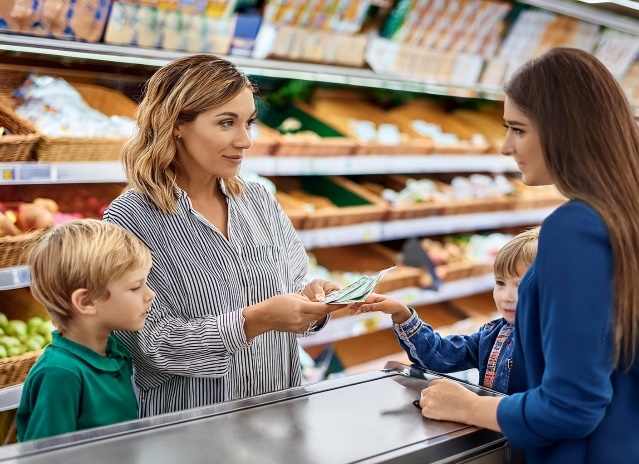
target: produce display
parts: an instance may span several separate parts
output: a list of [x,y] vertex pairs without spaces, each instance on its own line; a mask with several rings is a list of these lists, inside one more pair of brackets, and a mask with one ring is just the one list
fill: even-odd
[[59,211],[59,206],[54,200],[46,198],[36,198],[32,203],[20,203],[16,205],[0,204],[0,237],[10,235],[15,235],[35,229],[44,229],[73,220],[83,218],[82,214],[74,213],[64,213]]
[[18,355],[32,351],[37,351],[45,347],[52,340],[52,333],[55,329],[51,320],[44,319],[40,317],[31,317],[26,321],[15,319],[10,321],[4,313],[0,313],[0,359]]
[[490,176],[478,174],[474,174],[468,177],[457,176],[448,184],[431,179],[408,179],[404,188],[399,191],[388,188],[381,189],[381,196],[394,205],[408,205],[425,202],[447,202],[472,199],[473,198],[495,198],[513,193],[516,187],[503,175]]
[[20,103],[15,112],[20,116],[31,121],[43,134],[52,137],[88,137],[111,138],[129,138],[135,132],[135,122],[132,118],[116,115],[109,117],[88,105],[79,92],[63,79],[49,76],[30,75],[22,86],[14,92]]
[[508,234],[494,233],[489,235],[471,234],[462,234],[446,237],[441,240],[434,240],[430,238],[425,238],[419,241],[421,246],[435,266],[437,276],[446,281],[457,280],[463,278],[491,273],[494,260],[497,253],[513,236]]

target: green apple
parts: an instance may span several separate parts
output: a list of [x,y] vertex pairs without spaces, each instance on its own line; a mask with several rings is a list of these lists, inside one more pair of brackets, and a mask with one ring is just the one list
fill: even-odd
[[27,320],[27,330],[29,334],[32,334],[37,333],[37,328],[44,322],[42,318],[38,317],[31,317],[31,318]]
[[10,320],[7,325],[5,331],[7,335],[14,336],[18,337],[18,336],[27,334],[27,325],[25,321],[19,320]]
[[39,334],[34,334],[29,337],[29,340],[34,341],[42,348],[47,344],[45,337]]
[[39,344],[37,340],[33,339],[28,339],[24,344],[26,351],[36,351],[42,349],[43,345]]
[[16,346],[9,348],[7,351],[9,357],[15,356],[19,355],[23,353],[22,348],[19,346]]
[[4,329],[7,326],[8,320],[7,316],[3,313],[0,312],[0,327]]
[[11,336],[5,336],[7,335],[0,337],[0,345],[4,346],[7,350],[14,347],[18,347],[20,345],[20,341],[16,338]]
[[55,326],[54,326],[52,321],[48,320],[49,321],[45,321],[37,328],[37,333],[45,337],[45,340],[47,337],[51,337],[51,333],[55,330]]
[[0,345],[0,359],[2,358],[6,358],[8,355],[7,347],[6,349],[4,346]]

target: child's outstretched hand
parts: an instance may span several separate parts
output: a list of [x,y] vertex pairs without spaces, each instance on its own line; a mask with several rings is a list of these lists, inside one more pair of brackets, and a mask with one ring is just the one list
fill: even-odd
[[352,304],[350,314],[353,315],[359,314],[365,312],[380,311],[386,314],[390,314],[394,323],[400,324],[406,322],[412,315],[411,311],[406,305],[391,297],[381,294],[371,293],[364,302]]

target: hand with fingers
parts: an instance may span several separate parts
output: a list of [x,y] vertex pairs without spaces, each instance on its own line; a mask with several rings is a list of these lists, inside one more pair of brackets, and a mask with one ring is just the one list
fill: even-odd
[[314,279],[302,290],[301,295],[305,296],[311,301],[319,302],[323,301],[325,296],[337,291],[340,290],[340,287],[333,283],[322,279]]
[[437,420],[442,420],[470,424],[470,419],[468,416],[468,412],[473,410],[475,400],[480,397],[478,395],[457,383],[447,379],[437,379],[429,382],[427,387],[422,391],[419,405],[422,410],[422,415],[427,418]]
[[244,328],[247,338],[252,338],[268,331],[291,332],[301,334],[310,330],[329,313],[343,306],[326,304],[319,302],[311,301],[305,296],[297,294],[285,294],[276,296],[255,305],[245,308],[243,312],[245,320]]
[[355,315],[366,312],[379,311],[391,315],[394,323],[401,324],[407,321],[412,316],[412,312],[406,305],[391,297],[384,295],[375,293],[371,293],[364,302],[352,304],[350,314]]
[[[309,301],[322,302],[327,295],[340,290],[340,287],[333,283],[322,279],[314,279],[302,290],[301,295],[307,297]],[[325,322],[325,316],[313,321],[308,325],[307,332],[318,326],[322,326]],[[346,305],[331,305],[331,312],[344,307]]]

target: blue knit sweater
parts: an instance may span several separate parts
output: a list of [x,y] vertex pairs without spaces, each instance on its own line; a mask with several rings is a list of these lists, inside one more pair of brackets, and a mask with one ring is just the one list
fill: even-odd
[[517,338],[514,349],[511,382],[523,391],[504,398],[498,406],[497,416],[500,427],[514,446],[524,451],[527,464],[580,463],[639,463],[639,366],[629,371],[612,367],[613,349],[613,259],[608,231],[601,217],[587,204],[572,201],[558,208],[542,225],[537,258],[520,283],[516,325]]

